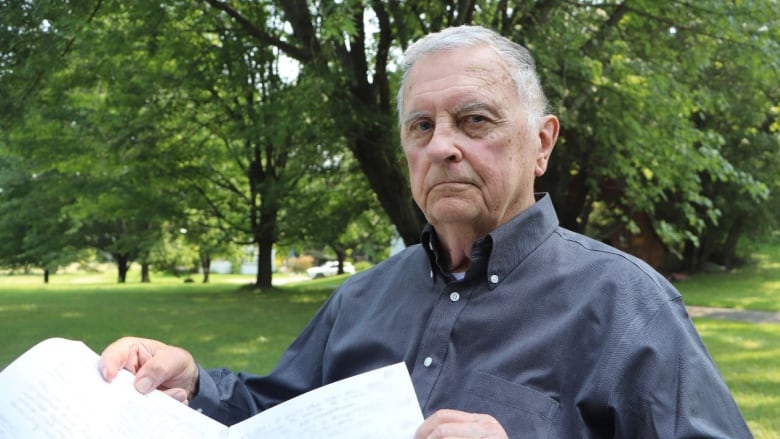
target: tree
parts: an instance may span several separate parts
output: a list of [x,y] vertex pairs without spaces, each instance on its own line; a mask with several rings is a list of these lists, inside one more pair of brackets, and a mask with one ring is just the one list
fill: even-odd
[[[398,142],[392,95],[398,80],[396,55],[413,40],[427,32],[462,23],[486,24],[532,49],[554,112],[562,119],[562,136],[547,174],[539,182],[539,189],[550,192],[564,226],[594,234],[593,218],[607,218],[606,227],[638,228],[631,219],[636,213],[648,214],[669,248],[693,261],[734,260],[735,243],[746,230],[767,230],[777,224],[778,74],[778,14],[775,0],[728,3],[713,1],[660,3],[647,0],[609,2],[420,2],[264,0],[260,2],[204,0],[201,7],[143,0],[136,2],[4,2],[0,72],[5,150],[42,176],[44,171],[95,179],[66,212],[80,225],[91,209],[123,204],[114,217],[153,219],[153,224],[125,225],[148,240],[134,237],[140,261],[167,234],[158,229],[188,222],[183,213],[211,214],[219,221],[208,221],[240,242],[256,244],[262,254],[257,284],[270,286],[270,248],[280,236],[279,214],[289,219],[297,197],[316,192],[322,161],[339,156],[345,146],[383,209],[407,244],[417,241],[424,218],[412,203]],[[355,216],[342,218],[330,228],[337,235]],[[122,188],[98,201],[94,188]],[[159,217],[134,205],[164,206]]]
[[47,190],[52,187],[60,187],[67,177],[55,172],[37,173],[26,168],[23,162],[13,157],[5,156],[0,161],[0,265],[12,268],[22,268],[39,267],[43,269],[43,282],[48,283],[50,274],[56,273],[59,267],[79,259],[80,253],[79,241],[61,231],[68,228],[68,219],[62,215],[60,209],[72,196],[65,191]]
[[[112,17],[97,16],[99,5],[83,10],[79,8],[58,8],[44,3],[38,8],[30,6],[19,29],[37,24],[57,48],[63,40],[67,51],[32,46],[26,60],[37,59],[43,54],[57,53],[64,62],[55,69],[40,62],[31,65],[36,74],[30,86],[29,100],[19,121],[7,138],[7,149],[28,166],[33,166],[37,175],[66,175],[59,186],[40,188],[53,194],[69,193],[68,202],[47,207],[67,217],[67,228],[58,232],[79,240],[80,246],[90,246],[111,254],[117,264],[119,281],[124,282],[129,264],[136,258],[142,259],[144,281],[149,281],[148,265],[144,264],[146,256],[161,236],[160,228],[164,221],[175,216],[177,211],[165,192],[170,180],[160,181],[155,172],[158,158],[143,153],[153,150],[160,132],[156,123],[156,107],[147,104],[159,89],[148,86],[165,67],[161,63],[149,62],[140,70],[131,60],[143,58],[145,39],[123,50],[114,50],[111,57],[94,56],[110,51],[108,46],[134,40],[127,37],[130,20],[121,15],[121,8],[112,9]],[[26,71],[11,70],[11,84],[18,82],[14,75]],[[92,34],[105,38],[88,38]]]
[[[738,140],[746,130],[776,120],[771,111],[777,100],[766,93],[778,79],[778,64],[760,66],[757,60],[778,59],[778,37],[769,30],[778,16],[772,1],[731,4],[720,2],[670,3],[638,1],[600,4],[573,3],[554,7],[552,2],[541,2],[518,18],[512,15],[501,20],[516,40],[533,48],[554,108],[562,119],[561,139],[548,174],[540,181],[540,188],[550,191],[564,226],[586,232],[593,207],[602,201],[616,213],[615,221],[632,227],[631,218],[635,212],[646,212],[655,218],[655,227],[672,251],[687,244],[698,249],[705,229],[732,221],[724,216],[729,213],[708,188],[711,181],[730,186],[754,212],[774,205],[765,201],[770,180],[732,162],[738,157],[729,152],[728,132],[732,130]],[[745,103],[736,113],[762,115],[748,123],[734,124],[722,116],[733,113],[738,102]],[[744,69],[727,68],[743,65]]]
[[[278,61],[270,48],[260,48],[240,34],[228,32],[230,20],[220,14],[192,13],[185,9],[168,9],[157,12],[165,18],[157,32],[164,34],[156,48],[162,59],[176,60],[177,68],[167,83],[171,88],[178,87],[173,99],[177,104],[175,140],[164,141],[165,149],[171,151],[171,178],[178,179],[177,187],[189,194],[196,193],[199,197],[185,196],[189,205],[188,214],[200,230],[192,236],[205,237],[212,235],[202,228],[206,225],[219,228],[219,234],[238,244],[257,246],[259,256],[256,285],[261,288],[271,288],[272,249],[278,234],[277,215],[295,192],[296,183],[312,163],[319,162],[319,154],[327,148],[326,142],[317,138],[319,118],[311,103],[323,99],[322,94],[302,93],[280,77]],[[208,260],[211,246],[202,242],[203,257]]]
[[378,1],[369,2],[376,19],[377,31],[367,35],[364,19],[365,13],[363,2],[351,0],[343,2],[323,1],[311,6],[304,0],[270,2],[267,11],[280,14],[273,23],[288,23],[292,27],[289,32],[280,24],[265,26],[265,22],[253,20],[246,10],[254,10],[248,3],[232,3],[215,0],[204,0],[208,5],[231,18],[229,30],[233,33],[243,35],[256,45],[276,47],[282,53],[298,62],[305,74],[321,77],[332,86],[328,113],[348,135],[345,139],[382,206],[408,245],[418,241],[424,218],[412,202],[405,173],[399,164],[400,158],[396,131],[387,128],[395,126],[388,70],[389,53],[393,40],[392,27],[386,5]]
[[[732,45],[742,51],[764,56],[776,51],[777,37],[769,32],[775,12],[771,1],[735,5],[713,2],[661,4],[649,1],[606,3],[561,3],[546,1],[523,4],[460,2],[386,4],[378,1],[367,2],[320,2],[310,6],[304,1],[273,2],[282,22],[289,23],[292,32],[285,32],[282,26],[265,28],[246,15],[244,2],[205,1],[233,19],[236,26],[260,44],[272,45],[299,62],[304,70],[313,71],[339,85],[332,104],[333,116],[349,115],[339,120],[353,135],[350,147],[381,202],[407,243],[415,241],[421,222],[418,214],[410,214],[408,198],[402,201],[397,196],[406,185],[397,162],[396,134],[376,127],[391,126],[389,49],[405,46],[410,39],[445,26],[467,23],[486,23],[534,50],[553,105],[563,122],[562,139],[552,168],[539,187],[551,192],[564,226],[585,232],[594,203],[605,198],[628,222],[633,211],[653,212],[671,198],[683,214],[664,229],[671,246],[695,239],[710,219],[722,214],[708,197],[701,196],[701,177],[728,169],[719,134],[696,126],[695,116],[709,110],[700,98],[713,94],[702,66],[714,61],[719,45]],[[777,76],[773,69],[759,68],[749,75]],[[367,10],[372,12],[374,33],[366,29]],[[714,91],[725,96],[733,91],[733,87]],[[753,184],[743,178],[732,181]]]

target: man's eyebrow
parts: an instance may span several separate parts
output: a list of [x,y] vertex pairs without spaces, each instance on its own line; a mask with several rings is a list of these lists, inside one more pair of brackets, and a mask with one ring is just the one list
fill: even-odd
[[453,113],[465,113],[475,111],[486,111],[497,116],[501,114],[494,105],[491,105],[483,101],[475,101],[473,102],[468,102],[455,108]]
[[[458,114],[476,111],[484,111],[496,117],[501,117],[502,113],[496,106],[483,101],[470,101],[453,108],[450,112],[452,114]],[[407,126],[417,120],[431,117],[428,112],[421,111],[417,111],[405,115],[402,120],[402,126]]]
[[428,114],[424,112],[414,112],[408,114],[404,116],[402,126],[406,126],[414,121],[419,119],[422,118],[428,117]]

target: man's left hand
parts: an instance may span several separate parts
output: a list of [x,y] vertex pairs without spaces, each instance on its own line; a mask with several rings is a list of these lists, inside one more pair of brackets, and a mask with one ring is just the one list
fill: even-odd
[[437,411],[425,420],[416,432],[415,439],[436,439],[475,438],[498,439],[508,439],[507,434],[499,422],[492,416],[485,414],[470,413],[456,410],[444,409]]

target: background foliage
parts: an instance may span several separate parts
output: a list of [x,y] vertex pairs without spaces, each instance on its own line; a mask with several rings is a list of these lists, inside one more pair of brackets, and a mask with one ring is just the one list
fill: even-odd
[[393,97],[398,80],[397,58],[409,42],[430,31],[462,23],[486,24],[533,50],[553,111],[562,120],[562,135],[550,169],[538,186],[551,194],[564,226],[604,239],[620,229],[643,233],[637,215],[649,216],[652,230],[681,261],[677,267],[695,271],[712,261],[730,266],[739,262],[737,241],[745,235],[760,236],[776,228],[780,209],[780,121],[780,8],[776,0],[624,1],[460,1],[334,0],[157,2],[0,0],[0,239],[0,266],[45,268],[49,272],[86,254],[110,255],[123,282],[133,260],[146,267],[141,276],[149,281],[149,267],[182,264],[171,249],[189,246],[189,266],[235,252],[235,246],[252,245],[259,256],[256,285],[270,288],[274,245],[327,250],[341,261],[348,257],[380,259],[394,228],[407,245],[416,241],[424,218],[411,201],[397,138]]

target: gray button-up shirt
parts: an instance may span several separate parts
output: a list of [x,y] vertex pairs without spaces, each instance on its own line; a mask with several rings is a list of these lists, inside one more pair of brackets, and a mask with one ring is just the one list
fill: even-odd
[[742,416],[689,319],[679,293],[665,279],[640,260],[584,236],[560,228],[549,196],[540,195],[536,204],[473,245],[471,267],[460,282],[444,270],[435,232],[429,225],[422,235],[422,244],[412,246],[367,271],[351,276],[331,297],[285,353],[273,373],[262,377],[219,369],[201,372],[199,395],[190,404],[224,423],[232,424],[287,399],[330,382],[400,361],[407,363],[421,407],[426,416],[441,408],[487,413],[500,421],[511,438],[560,438],[577,437],[668,438],[688,436],[734,438],[751,437]]

